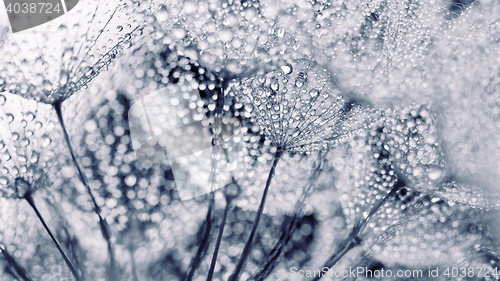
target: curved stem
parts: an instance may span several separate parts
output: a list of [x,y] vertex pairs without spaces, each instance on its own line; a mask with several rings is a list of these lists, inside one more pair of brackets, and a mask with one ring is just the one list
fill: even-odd
[[77,271],[67,256],[62,249],[59,243],[55,237],[52,233],[42,216],[35,204],[31,194],[26,194],[24,198],[25,198],[31,207],[32,207],[40,221],[51,238],[64,260],[67,265],[75,278],[75,280],[79,281],[81,280],[79,275]]
[[250,252],[253,240],[257,230],[264,207],[268,191],[277,165],[283,153],[283,148],[279,145],[275,154],[274,159],[271,170],[270,170],[266,184],[263,194],[251,232],[243,251],[240,259],[234,273],[230,276],[229,281],[237,281],[241,272],[244,267],[246,259]]
[[[367,224],[369,220],[382,206],[387,200],[395,195],[404,185],[403,181],[398,181],[391,190],[383,199],[379,201],[373,206],[368,215],[355,226],[349,235],[347,239],[342,242],[337,252],[332,255],[325,263],[323,267],[331,268],[347,253],[356,246],[360,244],[361,242],[359,235]],[[319,280],[322,276],[319,276],[315,278],[314,277],[313,281]]]
[[84,185],[92,203],[94,212],[98,215],[101,232],[107,243],[107,248],[110,259],[110,270],[111,280],[115,279],[115,261],[114,254],[109,231],[107,223],[103,218],[100,212],[100,209],[93,194],[86,176],[79,165],[77,160],[73,149],[63,120],[62,113],[61,102],[55,102],[53,105],[57,115],[59,123],[60,123],[63,131],[64,138],[66,142],[68,147],[74,164],[77,170],[80,180]]
[[25,281],[31,281],[33,280],[29,277],[27,272],[25,268],[20,265],[15,259],[15,258],[10,255],[7,250],[5,246],[6,245],[0,244],[0,251],[1,251],[4,258],[8,263],[9,265],[13,267],[18,275]]
[[191,267],[189,272],[185,280],[187,281],[191,281],[193,277],[195,272],[199,265],[205,253],[209,243],[210,234],[212,226],[212,217],[214,202],[215,201],[214,196],[214,192],[210,192],[210,202],[205,221],[206,221],[206,225],[205,232],[199,247],[196,254],[191,263]]
[[214,251],[207,279],[207,281],[211,281],[212,279],[216,263],[219,249],[221,242],[224,229],[227,218],[227,216],[228,212],[231,207],[231,202],[230,200],[226,200],[226,206],[224,210],[223,216],[220,227],[219,226],[219,231]]
[[292,217],[289,224],[283,231],[278,241],[273,248],[266,261],[262,263],[261,268],[254,278],[255,281],[262,281],[266,279],[272,272],[275,268],[280,258],[297,228],[297,223],[303,212],[304,203],[307,197],[311,192],[313,188],[315,180],[317,179],[322,170],[321,159],[321,151],[318,155],[318,161],[316,164],[316,166],[310,176],[308,181],[308,185],[304,188],[302,196],[298,199],[295,205]]

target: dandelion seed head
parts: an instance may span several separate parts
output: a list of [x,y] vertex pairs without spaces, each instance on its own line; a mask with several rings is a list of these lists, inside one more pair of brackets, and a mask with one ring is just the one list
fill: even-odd
[[[113,1],[102,3],[98,1],[92,1],[82,5],[78,5],[66,15],[48,24],[58,26],[57,30],[50,32],[41,32],[37,29],[6,35],[0,58],[1,65],[0,72],[0,88],[21,96],[50,104],[56,101],[64,101],[75,93],[84,88],[101,72],[107,69],[110,65],[123,50],[131,46],[133,39],[140,35],[141,20],[133,15],[126,4]],[[83,25],[87,20],[92,25]]]
[[[48,171],[53,164],[50,160],[54,156],[54,152],[44,149],[50,149],[49,145],[51,141],[44,140],[44,138],[51,139],[47,135],[57,136],[57,132],[54,129],[55,116],[50,106],[41,104],[31,100],[26,100],[18,96],[8,93],[3,93],[0,98],[3,104],[0,108],[0,181],[2,194],[7,197],[23,197],[28,190],[34,190],[41,187],[45,187],[47,178]],[[25,187],[27,184],[29,188]]]
[[310,61],[298,61],[292,64],[286,64],[277,70],[258,77],[244,79],[240,82],[236,82],[231,85],[229,92],[244,104],[256,122],[262,129],[264,134],[276,145],[284,146],[288,150],[298,152],[306,152],[325,148],[338,141],[349,137],[364,126],[368,115],[363,111],[363,107],[345,99],[326,71],[312,66]]

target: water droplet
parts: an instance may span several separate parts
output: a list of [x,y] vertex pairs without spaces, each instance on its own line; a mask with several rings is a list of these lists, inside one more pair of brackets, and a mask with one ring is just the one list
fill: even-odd
[[315,98],[319,95],[319,91],[317,89],[314,89],[310,90],[309,94],[311,98]]
[[67,72],[63,71],[61,71],[60,76],[60,77],[59,81],[60,85],[64,85],[68,82],[69,76]]
[[117,31],[120,32],[123,30],[123,26],[119,25],[117,27]]
[[9,182],[7,178],[2,176],[1,178],[0,176],[0,184],[5,185],[9,184],[7,183]]
[[444,174],[444,171],[439,167],[432,167],[429,171],[429,178],[432,180],[437,180],[441,178]]
[[281,66],[281,69],[286,75],[291,73],[293,70],[292,66],[290,64],[286,64],[286,65]]
[[156,14],[156,17],[158,21],[163,22],[167,20],[169,16],[167,8],[165,5],[159,5],[160,8]]
[[184,29],[180,28],[176,28],[172,30],[172,34],[178,39],[182,39],[184,38],[186,34]]
[[4,141],[0,141],[0,149],[2,149],[6,146],[5,145]]
[[279,89],[279,85],[278,81],[274,80],[271,84],[271,89],[274,91],[278,91]]
[[14,115],[10,113],[7,113],[6,115],[8,123],[12,123],[14,120]]
[[282,28],[278,28],[277,32],[277,36],[280,38],[283,38],[285,33],[285,30]]
[[27,157],[23,155],[19,155],[18,157],[18,161],[21,163],[26,163],[27,161]]
[[15,133],[12,133],[12,138],[15,142],[16,141],[19,139],[19,134],[17,132],[13,132]]
[[50,81],[46,80],[42,83],[42,86],[45,91],[52,91],[52,83]]
[[29,111],[26,113],[26,120],[29,122],[33,121],[35,117],[34,113],[33,113]]
[[50,145],[51,141],[50,137],[45,134],[44,134],[41,139],[41,144],[43,148],[44,146],[44,148]]
[[9,161],[11,158],[11,156],[8,152],[7,150],[3,156],[6,161]]
[[4,95],[0,95],[0,105],[4,105],[6,102],[6,97]]
[[232,34],[231,30],[226,29],[221,31],[219,36],[222,42],[226,43],[231,41],[233,37],[233,32]]
[[31,158],[31,162],[33,163],[37,163],[39,159],[40,155],[38,152],[32,152]]
[[21,144],[26,147],[30,144],[30,140],[28,138],[24,138],[21,140]]
[[299,77],[297,78],[295,83],[296,87],[300,88],[301,87],[304,85],[304,79]]

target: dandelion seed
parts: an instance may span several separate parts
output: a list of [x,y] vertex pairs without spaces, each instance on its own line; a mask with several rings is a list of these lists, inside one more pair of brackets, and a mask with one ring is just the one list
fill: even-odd
[[[0,80],[4,81],[3,85],[9,92],[49,104],[64,100],[85,87],[101,72],[107,68],[113,60],[133,39],[139,35],[139,29],[142,28],[140,19],[133,17],[126,7],[116,2],[99,3],[99,0],[82,5],[78,5],[67,16],[67,23],[54,32],[44,33],[8,34],[1,52],[0,60],[2,67],[0,71]],[[121,37],[117,44],[109,44],[108,41],[121,36],[117,26],[125,26],[122,21],[127,15],[131,17],[128,23],[134,23],[127,30],[126,35]],[[81,24],[86,21],[93,23],[89,26]]]

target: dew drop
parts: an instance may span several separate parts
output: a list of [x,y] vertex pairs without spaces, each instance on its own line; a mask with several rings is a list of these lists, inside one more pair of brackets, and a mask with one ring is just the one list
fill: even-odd
[[43,148],[44,146],[44,148],[50,145],[51,141],[50,137],[49,137],[45,134],[44,134],[41,139],[41,144]]
[[9,184],[7,183],[9,182],[7,178],[2,176],[1,178],[0,176],[0,184],[5,185]]
[[6,102],[6,97],[4,95],[0,95],[0,105],[4,105]]
[[33,121],[35,117],[34,113],[33,113],[29,111],[26,113],[26,120],[29,122]]
[[167,7],[164,5],[159,5],[160,8],[156,14],[156,17],[158,21],[163,22],[167,20],[169,16],[168,13]]
[[30,140],[28,138],[24,138],[21,140],[21,144],[26,147],[30,144]]
[[274,80],[271,84],[271,89],[274,91],[278,91],[279,89],[279,85],[278,81]]
[[311,98],[315,98],[319,95],[319,91],[317,89],[314,89],[310,90],[309,94]]
[[51,83],[47,80],[45,80],[42,84],[43,89],[46,91],[52,91],[52,83]]
[[31,163],[37,163],[39,161],[40,155],[38,152],[32,152],[31,159]]
[[5,145],[4,141],[0,141],[0,150],[4,148],[5,146]]
[[286,65],[281,66],[281,69],[286,75],[291,73],[293,70],[292,66],[290,64],[286,64]]
[[117,27],[117,31],[120,32],[123,30],[123,26],[119,25]]
[[18,157],[18,161],[21,163],[26,163],[27,161],[27,157],[23,155],[19,155]]
[[295,82],[295,86],[299,88],[303,86],[304,84],[304,79],[299,77],[300,78],[297,78]]
[[233,32],[232,34],[231,30],[226,29],[221,31],[220,35],[219,35],[222,42],[226,43],[231,41],[233,37]]
[[69,80],[69,76],[67,72],[63,71],[61,71],[59,81],[60,85],[65,85],[68,81]]
[[12,133],[12,138],[15,142],[16,141],[19,139],[19,134],[17,132],[13,132],[15,133]]
[[429,174],[429,178],[432,180],[437,180],[441,178],[442,177],[444,173],[441,168],[437,167],[434,167],[430,169]]
[[8,123],[12,123],[14,120],[14,115],[10,113],[7,113],[6,115]]

